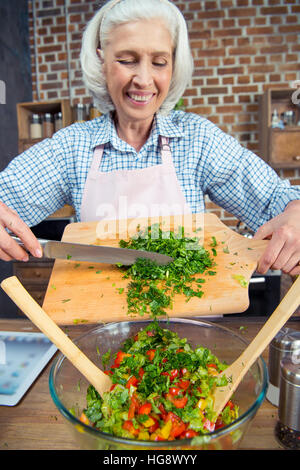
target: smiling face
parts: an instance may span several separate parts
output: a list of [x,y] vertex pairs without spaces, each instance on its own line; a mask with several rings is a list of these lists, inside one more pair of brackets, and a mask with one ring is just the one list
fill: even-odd
[[124,124],[136,122],[152,123],[153,117],[165,99],[168,93],[172,76],[172,59],[173,51],[170,33],[162,21],[153,19],[151,20],[143,20],[122,24],[114,28],[109,35],[107,44],[105,48],[103,70],[106,78],[108,91],[115,106],[118,120]]

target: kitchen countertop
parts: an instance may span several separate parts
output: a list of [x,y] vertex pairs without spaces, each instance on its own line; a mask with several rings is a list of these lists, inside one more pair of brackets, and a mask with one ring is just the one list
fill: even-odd
[[[48,385],[49,373],[53,359],[52,359],[19,403],[15,407],[0,406],[0,450],[79,450],[72,438],[65,420],[55,406],[50,396]],[[251,424],[240,446],[240,450],[278,450],[282,449],[274,437],[274,429],[277,419],[277,409],[266,398]],[[213,320],[240,334],[249,342],[254,337],[265,321],[263,317],[249,318],[228,318],[224,317]],[[0,319],[0,331],[38,331],[34,325],[27,319]],[[73,340],[96,325],[74,325],[63,328]],[[300,317],[295,317],[285,325],[300,331]],[[263,353],[263,357],[267,363],[268,357],[268,347]]]

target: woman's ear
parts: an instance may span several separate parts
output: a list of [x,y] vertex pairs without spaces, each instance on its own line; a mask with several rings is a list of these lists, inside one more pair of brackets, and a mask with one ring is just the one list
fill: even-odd
[[104,55],[103,51],[99,48],[97,48],[97,54],[102,64],[104,63]]

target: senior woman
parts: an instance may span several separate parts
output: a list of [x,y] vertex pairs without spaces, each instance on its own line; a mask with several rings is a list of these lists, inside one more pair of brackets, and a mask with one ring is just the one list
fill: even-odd
[[74,124],[29,149],[14,159],[0,175],[0,258],[4,260],[19,259],[26,260],[29,256],[12,239],[6,229],[20,237],[33,256],[41,256],[40,247],[30,228],[67,203],[74,206],[78,221],[114,219],[130,217],[204,212],[204,194],[255,230],[257,238],[271,238],[270,242],[259,263],[258,270],[263,273],[271,267],[295,275],[300,273],[300,187],[290,187],[289,182],[281,180],[269,166],[231,137],[225,134],[211,122],[195,114],[172,110],[192,78],[193,65],[184,18],[175,5],[166,0],[114,0],[108,2],[95,14],[84,32],[81,59],[84,80],[102,114],[99,118],[88,122]]

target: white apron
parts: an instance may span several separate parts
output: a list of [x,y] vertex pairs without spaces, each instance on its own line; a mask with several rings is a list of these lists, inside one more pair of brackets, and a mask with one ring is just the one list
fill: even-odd
[[162,163],[147,168],[131,170],[116,170],[109,172],[103,172],[99,171],[104,146],[100,145],[95,148],[92,162],[85,185],[81,207],[81,222],[91,221],[112,220],[145,217],[153,217],[192,214],[186,201],[177,178],[168,141],[166,137],[160,137]]

